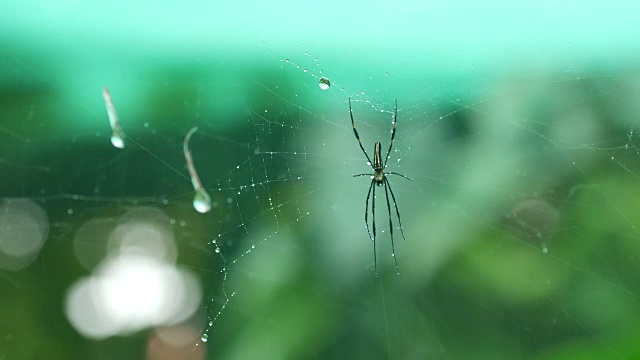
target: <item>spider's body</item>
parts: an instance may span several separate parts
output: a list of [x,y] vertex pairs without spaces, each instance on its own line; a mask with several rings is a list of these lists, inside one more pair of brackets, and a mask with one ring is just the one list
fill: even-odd
[[[396,175],[412,180],[406,176],[398,173],[392,172],[385,173],[385,167],[390,155],[394,140],[396,131],[397,109],[397,100],[396,100],[390,144],[384,162],[382,162],[381,149],[381,142],[376,142],[374,146],[374,156],[373,163],[365,150],[360,140],[353,117],[350,98],[349,99],[350,115],[354,134],[358,142],[361,149],[365,155],[374,173],[354,174],[353,177],[368,176],[372,178],[366,199],[365,220],[366,227],[374,246],[374,265],[377,272],[376,239],[375,200],[375,190],[374,183],[378,187],[384,186],[389,218],[389,226],[392,248],[392,254],[398,272],[397,261],[395,257],[395,252],[390,202],[389,201],[389,193],[391,195],[400,227],[401,234],[404,240],[404,235],[399,212],[396,202],[395,196],[391,188],[387,175]],[[373,193],[372,204],[371,208],[372,212],[372,223],[373,237],[369,228],[368,217],[369,205],[369,201],[372,191]]]
[[383,186],[385,178],[384,169],[380,160],[381,156],[381,146],[380,142],[376,142],[374,146],[374,157],[372,166],[374,171],[373,176],[373,180],[377,186]]

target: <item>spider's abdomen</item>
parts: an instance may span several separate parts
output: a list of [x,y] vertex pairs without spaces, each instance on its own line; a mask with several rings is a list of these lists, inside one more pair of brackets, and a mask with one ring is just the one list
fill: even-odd
[[373,180],[376,184],[378,186],[382,186],[384,183],[384,174],[383,169],[379,170],[376,170],[373,175]]

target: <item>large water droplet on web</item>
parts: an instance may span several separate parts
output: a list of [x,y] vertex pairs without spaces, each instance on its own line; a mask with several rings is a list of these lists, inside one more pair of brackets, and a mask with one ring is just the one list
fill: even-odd
[[202,343],[203,342],[207,342],[208,340],[208,334],[203,334],[201,338]]
[[327,90],[329,89],[331,84],[329,79],[325,77],[321,77],[319,80],[319,86],[321,90]]
[[122,149],[125,147],[123,136],[120,132],[116,130],[115,132],[114,130],[110,139],[113,146],[117,148]]
[[204,188],[199,188],[196,192],[194,197],[193,204],[195,210],[201,213],[207,213],[211,208],[211,201],[210,197]]

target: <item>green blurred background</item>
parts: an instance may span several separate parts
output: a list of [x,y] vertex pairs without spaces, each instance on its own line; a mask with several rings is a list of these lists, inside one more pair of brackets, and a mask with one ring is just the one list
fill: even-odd
[[[0,269],[0,359],[200,359],[640,359],[640,231],[640,137],[640,32],[635,18],[639,8],[633,3],[538,2],[526,4],[454,2],[226,2],[186,1],[171,5],[147,2],[4,2],[0,6],[0,192],[3,200],[28,199],[42,207],[49,220],[48,238],[35,260],[21,269]],[[133,209],[158,209],[167,216],[178,248],[177,265],[198,277],[203,296],[201,308],[184,324],[196,336],[177,350],[158,345],[158,329],[151,328],[102,339],[91,339],[73,327],[64,311],[69,289],[94,270],[78,261],[77,230],[93,218],[108,218],[116,222]],[[388,145],[394,99],[398,99],[398,132],[388,167],[413,179],[390,178],[403,221],[406,242],[394,231],[400,274],[396,274],[389,238],[385,197],[377,188],[377,275],[363,217],[368,180],[350,175],[370,171],[349,126],[349,96],[362,142],[371,157],[375,140]],[[190,142],[199,175],[217,207],[204,216],[190,206],[193,194],[182,152],[182,139],[193,125],[201,129]],[[109,86],[127,138],[125,150],[113,149],[101,89]],[[105,254],[104,243],[85,244],[96,265]],[[326,92],[317,87],[322,74],[333,82]]]

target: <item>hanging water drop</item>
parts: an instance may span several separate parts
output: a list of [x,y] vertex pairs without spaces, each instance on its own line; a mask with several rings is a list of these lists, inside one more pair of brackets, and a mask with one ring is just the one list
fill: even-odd
[[117,114],[109,91],[107,87],[104,87],[102,93],[104,98],[109,120],[112,130],[111,143],[117,148],[122,149],[125,147],[124,140],[124,134],[121,128]]
[[202,213],[206,213],[211,210],[211,199],[207,192],[206,192],[204,188],[200,188],[196,191],[193,202],[193,206],[198,212]]
[[203,187],[195,168],[188,144],[191,137],[198,129],[197,127],[193,127],[186,135],[183,144],[183,149],[185,158],[195,193],[193,203],[194,208],[201,213],[205,213],[211,210],[211,198]]
[[201,338],[202,343],[203,342],[207,342],[208,340],[208,334],[203,334]]
[[321,77],[319,80],[319,86],[321,90],[327,90],[329,89],[331,84],[329,79],[325,77]]
[[113,146],[117,148],[122,149],[125,147],[124,140],[122,134],[116,130],[114,130],[110,139]]

